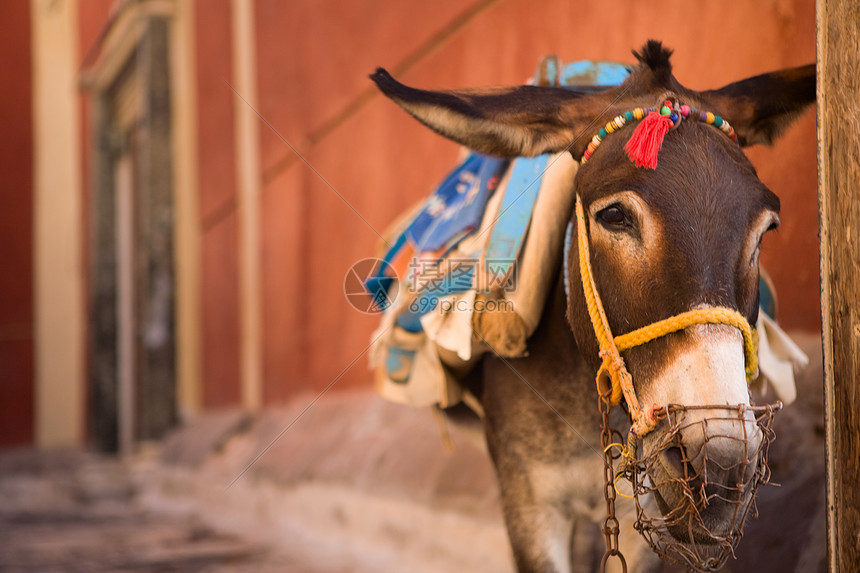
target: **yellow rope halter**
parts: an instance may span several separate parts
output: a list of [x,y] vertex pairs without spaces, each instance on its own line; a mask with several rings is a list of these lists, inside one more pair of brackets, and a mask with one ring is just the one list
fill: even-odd
[[580,275],[587,308],[599,345],[602,362],[596,377],[598,393],[613,406],[619,404],[623,395],[627,403],[633,424],[630,431],[632,435],[642,437],[656,426],[655,406],[651,406],[647,412],[643,412],[636,396],[631,375],[627,370],[620,352],[646,343],[652,340],[697,324],[724,324],[736,327],[741,331],[744,339],[745,369],[748,383],[754,379],[758,372],[757,333],[739,312],[725,307],[691,310],[651,324],[626,334],[613,337],[593,276],[585,215],[581,199],[577,194],[576,208]]

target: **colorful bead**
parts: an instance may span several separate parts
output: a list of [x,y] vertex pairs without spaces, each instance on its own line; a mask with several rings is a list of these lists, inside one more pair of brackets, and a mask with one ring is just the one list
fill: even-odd
[[[691,116],[703,122],[713,125],[723,131],[733,142],[738,143],[738,137],[731,125],[727,121],[711,112],[700,111],[693,107],[686,105],[680,105],[673,109],[673,103],[667,100],[659,110],[660,115],[667,116],[673,122],[673,126],[677,126],[682,119]],[[610,121],[592,138],[582,156],[581,163],[588,161],[607,134],[612,133],[619,130],[632,120],[641,120],[649,114],[659,111],[652,107],[640,107],[620,114]]]

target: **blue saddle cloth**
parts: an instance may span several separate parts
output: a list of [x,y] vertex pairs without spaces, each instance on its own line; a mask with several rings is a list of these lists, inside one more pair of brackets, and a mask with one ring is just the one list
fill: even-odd
[[405,230],[406,239],[415,246],[415,252],[436,252],[453,248],[459,241],[477,228],[481,221],[488,201],[508,166],[509,161],[477,154],[472,154],[448,176],[430,197],[422,210]]

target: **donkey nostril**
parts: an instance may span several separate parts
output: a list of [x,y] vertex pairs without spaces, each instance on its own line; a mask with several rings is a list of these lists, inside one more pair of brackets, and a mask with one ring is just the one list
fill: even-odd
[[693,469],[690,465],[685,452],[682,446],[673,446],[664,450],[662,457],[663,457],[665,467],[672,477],[677,478],[688,478],[694,475]]

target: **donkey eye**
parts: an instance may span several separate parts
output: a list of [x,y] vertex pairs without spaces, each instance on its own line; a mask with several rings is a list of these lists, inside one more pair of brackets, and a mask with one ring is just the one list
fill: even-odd
[[614,204],[599,211],[596,215],[596,219],[603,225],[609,227],[613,227],[626,226],[630,224],[629,218],[620,205]]
[[770,223],[768,227],[759,235],[758,240],[755,247],[752,252],[750,259],[750,264],[754,266],[757,262],[761,250],[762,244],[764,237],[767,233],[775,230],[779,227],[780,223],[779,218],[774,218]]

